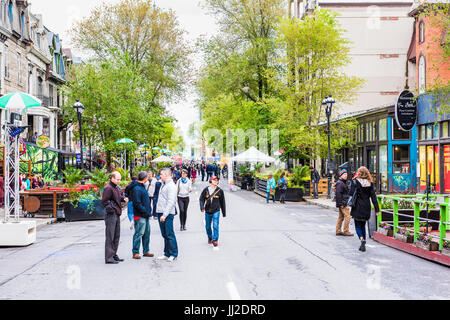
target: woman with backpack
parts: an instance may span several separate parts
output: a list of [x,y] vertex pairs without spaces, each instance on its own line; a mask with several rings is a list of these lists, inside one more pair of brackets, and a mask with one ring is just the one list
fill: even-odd
[[185,226],[187,218],[187,213],[190,199],[189,196],[192,191],[192,183],[188,176],[188,170],[182,168],[182,175],[180,179],[176,182],[178,204],[180,216],[180,231],[186,231],[186,226]]
[[377,217],[380,211],[371,174],[367,168],[363,166],[358,169],[356,176],[352,184],[350,192],[351,200],[352,204],[351,215],[354,219],[356,232],[361,242],[359,250],[365,253],[366,249],[366,222],[370,219],[371,213],[371,200],[375,210]]
[[286,198],[288,182],[286,178],[285,177],[285,172],[282,172],[282,173],[278,181],[278,188],[280,191],[280,203],[285,203],[285,198]]

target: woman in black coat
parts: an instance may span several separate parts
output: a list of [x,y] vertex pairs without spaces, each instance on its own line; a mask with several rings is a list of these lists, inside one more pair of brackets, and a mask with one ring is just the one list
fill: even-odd
[[370,201],[372,201],[377,217],[380,211],[376,196],[372,177],[369,171],[366,167],[360,167],[357,172],[356,177],[353,181],[350,192],[350,196],[354,195],[356,189],[356,199],[351,210],[351,215],[354,219],[356,231],[361,242],[360,251],[366,251],[365,245],[366,243],[366,222],[370,219],[371,213],[371,205]]

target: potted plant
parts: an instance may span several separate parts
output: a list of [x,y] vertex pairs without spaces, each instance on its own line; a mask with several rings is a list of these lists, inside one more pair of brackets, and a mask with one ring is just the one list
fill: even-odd
[[443,247],[441,253],[446,256],[450,257],[450,241],[448,240],[444,240],[443,243]]
[[389,225],[388,226],[386,222],[381,222],[379,225],[377,232],[381,234],[386,236],[393,237],[393,231]]
[[407,243],[413,243],[414,237],[409,230],[405,227],[401,228],[400,227],[398,231],[395,235],[394,233],[394,238],[400,241]]
[[423,234],[422,233],[418,235],[416,243],[416,247],[429,251],[437,251],[439,248],[439,244],[435,242],[433,242],[433,238],[429,235]]

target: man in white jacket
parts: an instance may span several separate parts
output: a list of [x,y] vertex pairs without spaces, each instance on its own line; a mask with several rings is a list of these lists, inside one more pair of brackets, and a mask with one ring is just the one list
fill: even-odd
[[161,177],[162,185],[159,193],[156,211],[156,215],[158,219],[162,235],[164,239],[164,255],[157,258],[161,260],[166,259],[170,262],[176,259],[178,255],[178,248],[173,226],[174,215],[176,214],[177,198],[177,188],[172,178],[172,174],[170,168],[166,168],[161,171]]

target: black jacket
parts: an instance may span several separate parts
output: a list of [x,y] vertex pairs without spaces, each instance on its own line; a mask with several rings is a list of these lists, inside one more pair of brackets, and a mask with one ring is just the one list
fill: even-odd
[[315,181],[316,183],[320,181],[320,176],[317,170],[315,168],[314,170],[311,174],[311,180],[314,184]]
[[133,181],[130,185],[131,194],[133,206],[133,210],[134,216],[144,218],[149,218],[152,214],[152,209],[150,203],[150,199],[144,185],[137,181]]
[[122,211],[121,202],[124,202],[124,198],[121,191],[119,186],[115,185],[114,183],[110,181],[105,187],[103,191],[102,198],[102,204],[105,208],[107,213],[121,215]]
[[379,212],[379,208],[378,203],[375,192],[375,189],[372,182],[369,187],[363,187],[359,181],[355,179],[352,184],[350,193],[353,194],[356,188],[357,192],[357,198],[355,204],[352,208],[351,212],[351,216],[356,220],[366,221],[370,219],[371,213],[371,199],[374,206],[376,212]]
[[218,211],[222,210],[222,213],[223,217],[226,217],[226,210],[224,194],[223,190],[218,187],[216,188],[219,190],[214,196],[212,200],[207,200],[210,199],[210,196],[208,188],[207,186],[202,192],[199,199],[200,203],[200,207],[201,211],[205,210],[206,213],[211,214],[212,214]]
[[335,192],[336,200],[336,207],[346,206],[349,198],[349,189],[345,180],[339,179],[336,183],[336,194]]

